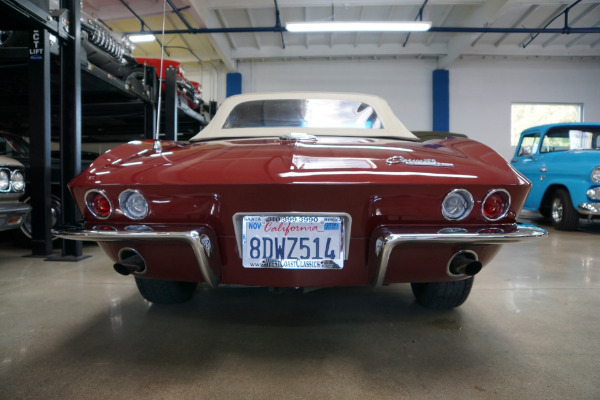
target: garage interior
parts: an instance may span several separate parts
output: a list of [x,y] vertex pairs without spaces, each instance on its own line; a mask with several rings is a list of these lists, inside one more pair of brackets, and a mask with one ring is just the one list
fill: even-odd
[[[600,399],[598,320],[600,279],[599,224],[582,219],[578,231],[559,232],[537,213],[523,212],[519,221],[536,224],[551,232],[547,239],[506,246],[477,277],[468,302],[452,311],[431,311],[414,304],[409,285],[392,285],[381,288],[327,288],[306,292],[260,288],[200,288],[191,302],[173,306],[154,305],[140,298],[132,278],[115,274],[111,262],[95,244],[53,241],[50,232],[53,190],[48,179],[51,150],[61,149],[62,222],[74,222],[78,217],[63,185],[81,169],[80,150],[97,154],[128,140],[153,137],[157,114],[156,90],[149,95],[132,92],[123,81],[82,59],[81,51],[62,30],[61,16],[85,13],[116,34],[155,33],[154,42],[136,44],[135,57],[168,58],[183,63],[186,78],[201,84],[203,106],[196,112],[174,103],[175,83],[168,75],[159,131],[166,139],[185,140],[203,128],[218,105],[230,94],[297,90],[370,93],[384,97],[409,130],[457,132],[488,145],[509,161],[516,147],[511,141],[511,105],[516,103],[577,104],[582,108],[581,122],[600,121],[600,0],[409,0],[313,0],[301,3],[288,0],[151,0],[94,0],[55,2],[1,0],[0,32],[42,30],[58,35],[58,46],[70,68],[32,72],[26,47],[0,46],[3,92],[0,96],[1,129],[27,137],[31,145],[32,244],[26,247],[7,230],[0,238],[0,399],[101,398],[237,398],[510,399],[515,398]],[[286,31],[288,21],[432,21],[429,32],[359,33],[295,33]],[[446,76],[447,99],[440,90],[438,76]],[[52,11],[66,7],[72,14]]]

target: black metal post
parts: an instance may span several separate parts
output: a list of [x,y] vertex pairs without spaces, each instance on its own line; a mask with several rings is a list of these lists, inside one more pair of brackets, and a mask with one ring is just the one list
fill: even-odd
[[157,116],[157,109],[158,81],[155,68],[153,67],[144,66],[145,73],[144,86],[148,86],[149,96],[151,100],[150,102],[145,102],[144,109],[144,133],[146,139],[154,139],[156,130]]
[[[80,64],[81,46],[81,25],[80,20],[81,4],[79,0],[63,0],[63,6],[70,11],[70,33],[74,40],[63,44],[61,54],[62,59],[61,66],[61,130],[60,141],[61,155],[62,223],[73,225],[80,219],[79,212],[67,188],[67,183],[81,171],[81,68]],[[79,259],[82,255],[82,243],[79,241],[63,240],[62,257],[68,259]]]
[[50,233],[51,223],[51,176],[50,144],[51,134],[50,118],[51,112],[49,33],[44,30],[34,30],[31,34],[31,39],[29,49],[29,110],[31,150],[30,155],[30,188],[32,209],[31,213],[32,249],[32,256],[49,256],[52,251],[52,242]]
[[166,113],[165,118],[165,140],[171,140],[176,141],[177,139],[178,119],[177,110],[177,96],[176,69],[171,67],[166,69],[165,109]]

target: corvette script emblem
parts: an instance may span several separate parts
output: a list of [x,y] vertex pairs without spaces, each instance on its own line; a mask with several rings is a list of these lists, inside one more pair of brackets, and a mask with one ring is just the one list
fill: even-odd
[[434,159],[406,159],[401,156],[394,156],[387,158],[386,163],[390,165],[402,163],[406,165],[424,166],[441,167],[454,167],[454,164],[450,163],[444,163],[438,162]]

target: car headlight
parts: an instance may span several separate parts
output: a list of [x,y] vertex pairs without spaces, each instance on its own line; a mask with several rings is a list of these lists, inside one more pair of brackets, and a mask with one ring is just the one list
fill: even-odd
[[5,169],[1,169],[0,172],[0,191],[4,191],[5,192],[9,190],[10,188],[10,176],[9,171]]
[[20,192],[24,191],[25,187],[25,179],[22,171],[18,170],[15,170],[12,174],[11,180],[12,182],[13,190],[16,192]]
[[122,192],[119,196],[119,205],[124,214],[129,218],[135,220],[140,220],[144,218],[148,215],[149,210],[148,203],[144,196],[136,190],[131,190],[129,189]]
[[461,189],[455,189],[446,195],[442,203],[442,215],[448,220],[454,221],[463,219],[467,217],[473,208],[474,201],[472,195],[467,190]]
[[496,221],[504,217],[507,213],[510,207],[511,200],[509,194],[506,190],[502,189],[494,189],[488,193],[484,200],[482,204],[482,213],[485,219],[492,221]]
[[592,200],[600,200],[600,187],[596,187],[588,190],[587,193],[588,198]]
[[593,182],[600,183],[600,167],[597,167],[593,169],[591,175],[591,179]]

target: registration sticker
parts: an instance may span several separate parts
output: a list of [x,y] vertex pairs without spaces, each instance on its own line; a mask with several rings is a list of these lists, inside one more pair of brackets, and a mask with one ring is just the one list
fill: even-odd
[[310,216],[306,215],[272,216],[243,216],[242,223],[242,237],[243,267],[248,268],[318,269],[343,269],[344,251],[344,227],[343,218],[336,216]]

